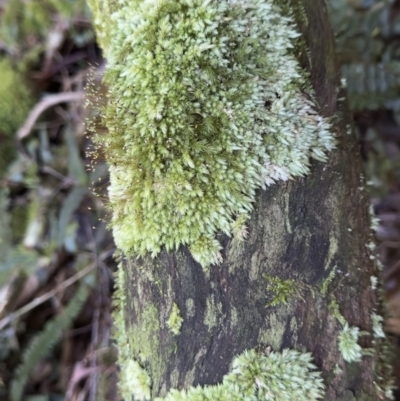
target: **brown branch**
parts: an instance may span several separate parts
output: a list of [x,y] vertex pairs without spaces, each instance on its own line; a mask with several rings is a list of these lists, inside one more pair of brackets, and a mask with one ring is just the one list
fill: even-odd
[[73,276],[63,282],[58,286],[54,289],[46,293],[41,296],[36,298],[32,301],[16,311],[17,312],[12,313],[0,320],[0,331],[2,330],[9,324],[16,319],[27,313],[39,305],[43,303],[53,297],[60,292],[81,279],[95,269],[99,261],[102,261],[109,257],[114,250],[110,250],[102,253],[97,260],[87,266],[83,269],[78,272]]
[[35,106],[31,111],[23,126],[18,130],[16,136],[18,141],[20,141],[29,135],[33,128],[36,122],[40,116],[45,110],[58,104],[63,103],[75,101],[83,101],[85,94],[84,92],[66,92],[64,93],[56,94],[47,96],[38,103]]

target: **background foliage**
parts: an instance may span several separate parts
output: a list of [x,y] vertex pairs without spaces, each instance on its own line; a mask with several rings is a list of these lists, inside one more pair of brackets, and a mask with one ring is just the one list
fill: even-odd
[[[84,107],[82,94],[92,66],[102,61],[95,43],[90,16],[84,0],[13,0],[0,3],[0,183],[0,399],[15,401],[24,400],[116,400],[116,381],[115,352],[110,339],[110,298],[113,285],[113,243],[106,230],[105,215],[100,197],[107,180],[107,170],[103,162],[98,161],[96,169],[87,169],[91,161],[85,153],[91,142],[85,136],[84,120],[97,112]],[[25,133],[18,131],[32,111],[40,105],[45,106]],[[66,96],[77,100],[65,102],[58,95]],[[97,187],[98,197],[93,194],[93,187]]]

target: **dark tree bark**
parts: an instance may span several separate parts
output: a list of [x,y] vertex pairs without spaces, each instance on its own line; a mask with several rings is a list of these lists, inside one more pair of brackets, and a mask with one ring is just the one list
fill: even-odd
[[[163,252],[156,258],[130,259],[124,261],[126,304],[124,310],[127,330],[133,337],[133,352],[145,354],[152,379],[152,396],[164,395],[171,388],[185,388],[191,385],[219,383],[228,371],[233,358],[245,350],[260,346],[268,346],[277,351],[288,348],[311,352],[318,367],[322,372],[326,388],[326,400],[377,400],[385,398],[376,389],[379,356],[364,356],[361,363],[345,363],[338,348],[337,338],[343,327],[330,307],[337,300],[339,310],[350,326],[356,326],[368,332],[372,332],[371,311],[379,306],[376,292],[371,289],[370,277],[377,274],[366,244],[371,241],[369,206],[358,145],[354,133],[348,134],[351,117],[344,102],[339,99],[344,96],[335,60],[334,42],[323,0],[303,0],[297,2],[298,23],[309,49],[302,57],[304,66],[309,70],[318,103],[324,116],[331,117],[338,137],[338,146],[326,164],[313,162],[311,174],[304,178],[277,184],[259,193],[249,226],[248,239],[240,243],[221,234],[219,238],[224,246],[222,263],[206,272],[192,258],[188,250],[183,248],[176,252]],[[178,305],[184,320],[179,335],[172,335],[166,324],[173,302]],[[295,284],[285,299],[273,278],[279,278],[281,284]],[[363,336],[360,343],[365,348],[373,347],[371,336]],[[334,268],[336,273],[331,282],[326,280]],[[334,373],[335,367],[341,367],[342,373]]]

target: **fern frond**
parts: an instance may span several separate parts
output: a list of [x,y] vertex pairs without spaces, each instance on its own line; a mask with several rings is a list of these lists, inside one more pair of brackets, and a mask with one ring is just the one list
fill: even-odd
[[395,61],[380,63],[355,63],[347,64],[342,66],[342,75],[346,80],[349,98],[350,107],[354,110],[360,110],[367,109],[374,110],[384,108],[398,110],[400,104],[397,100],[400,94],[400,61]]
[[30,374],[39,361],[47,356],[52,349],[60,340],[64,331],[69,327],[80,311],[89,294],[89,290],[86,285],[82,283],[73,297],[64,310],[49,322],[47,322],[42,332],[35,336],[24,352],[22,358],[22,362],[17,369],[11,384],[11,390],[10,397],[11,401],[20,401],[22,397],[25,385],[29,378]]
[[348,0],[330,0],[327,2],[330,13],[331,24],[336,35],[337,52],[342,68],[342,75],[346,79],[350,107],[354,110],[374,110],[379,109],[400,110],[400,103],[398,99],[400,94],[400,61],[398,55],[397,37],[398,33],[396,18],[391,18],[393,0],[384,0],[377,2],[355,2]]

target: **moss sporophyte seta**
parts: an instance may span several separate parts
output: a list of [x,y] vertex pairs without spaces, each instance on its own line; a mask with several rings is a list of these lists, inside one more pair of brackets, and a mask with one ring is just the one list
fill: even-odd
[[317,113],[307,76],[292,51],[299,36],[292,17],[284,14],[273,0],[219,0],[139,0],[101,3],[91,0],[98,37],[108,62],[104,78],[108,91],[107,105],[103,111],[103,121],[109,132],[95,137],[110,165],[109,207],[112,212],[112,229],[117,246],[127,255],[158,254],[164,245],[168,251],[187,244],[194,258],[204,267],[221,262],[221,246],[216,237],[217,231],[243,238],[246,234],[245,223],[251,213],[257,188],[266,187],[278,181],[305,175],[309,172],[310,158],[325,161],[327,152],[333,148],[335,142],[328,122]]

